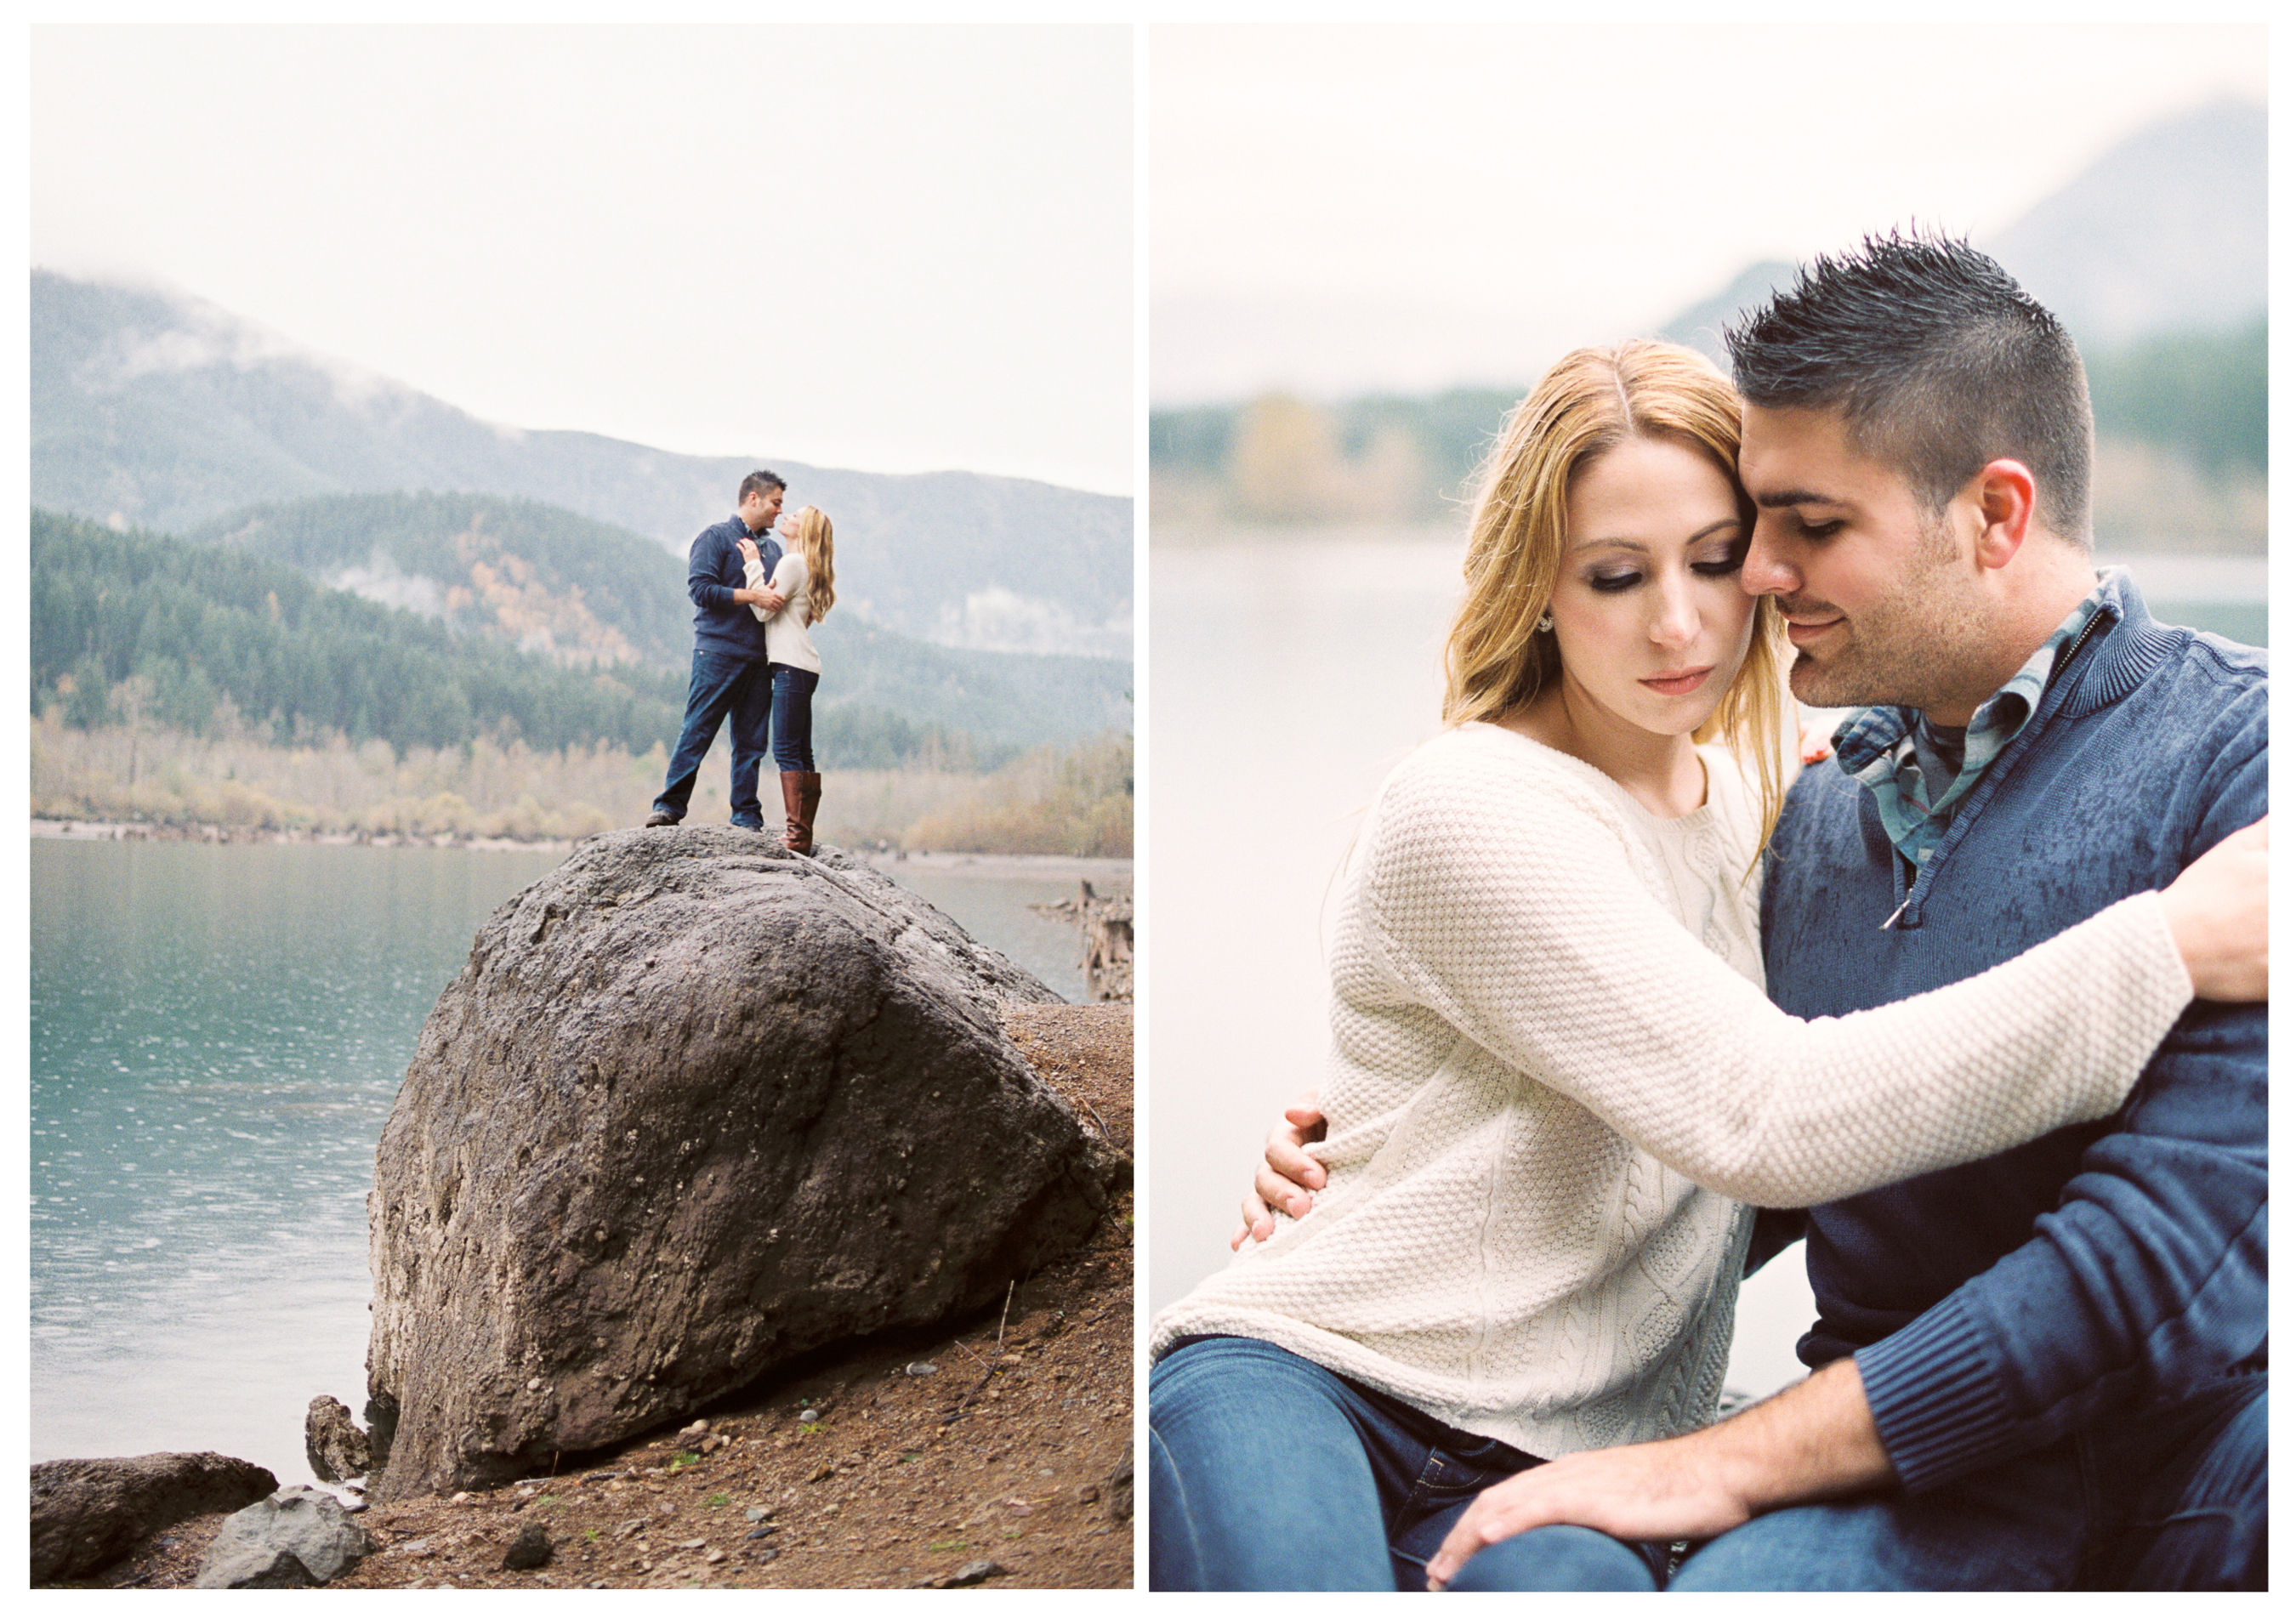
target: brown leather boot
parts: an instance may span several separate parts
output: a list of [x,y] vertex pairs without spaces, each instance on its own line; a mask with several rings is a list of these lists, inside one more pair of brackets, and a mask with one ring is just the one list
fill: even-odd
[[[784,846],[796,853],[810,855],[814,845],[813,828],[822,791],[821,778],[819,772],[790,773],[797,783],[796,804],[790,811],[791,818],[784,838]],[[785,781],[784,790],[787,796],[788,784]]]
[[795,852],[807,853],[810,845],[809,824],[803,812],[802,799],[803,772],[778,771],[786,821],[783,846]]

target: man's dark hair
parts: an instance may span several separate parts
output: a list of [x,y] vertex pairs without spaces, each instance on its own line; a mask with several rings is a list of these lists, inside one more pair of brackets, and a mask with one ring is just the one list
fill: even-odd
[[786,481],[772,471],[760,469],[747,474],[742,481],[737,496],[737,505],[747,501],[752,491],[762,496],[776,489],[786,490]]
[[2025,463],[2037,480],[2038,523],[2085,548],[2088,545],[2093,422],[2083,365],[2067,332],[1995,261],[1964,241],[1891,231],[1839,256],[1819,256],[1787,287],[1724,334],[1737,387],[1747,402],[1759,407],[1820,409],[1840,413],[1854,449],[1905,474],[1934,516],[1987,462],[2007,456]]

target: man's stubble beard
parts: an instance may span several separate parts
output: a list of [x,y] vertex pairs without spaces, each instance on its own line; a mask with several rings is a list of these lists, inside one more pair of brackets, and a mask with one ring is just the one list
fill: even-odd
[[1983,659],[1984,627],[1973,611],[1956,597],[1941,572],[1951,569],[1958,555],[1941,526],[1924,526],[1922,555],[1931,567],[1915,568],[1895,594],[1868,610],[1855,622],[1845,617],[1838,633],[1846,639],[1830,660],[1822,663],[1798,648],[1788,675],[1790,689],[1797,699],[1811,707],[1899,706],[1923,709],[1953,705],[1966,693],[1967,671],[1959,667]]

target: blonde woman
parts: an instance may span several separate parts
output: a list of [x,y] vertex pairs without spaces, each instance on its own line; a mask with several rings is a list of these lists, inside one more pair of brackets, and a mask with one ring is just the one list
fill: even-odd
[[780,775],[785,814],[784,846],[797,853],[810,854],[822,783],[812,746],[811,700],[819,682],[820,659],[810,639],[809,626],[825,617],[835,601],[832,521],[816,506],[808,505],[783,517],[780,530],[786,545],[767,584],[755,542],[741,542],[748,587],[767,590],[780,606],[752,604],[752,613],[766,625],[766,645],[772,679],[771,748]]
[[[1738,585],[1753,512],[1735,479],[1739,399],[1704,359],[1676,347],[1638,342],[1566,357],[1515,410],[1487,467],[1466,556],[1467,595],[1449,636],[1446,729],[1382,784],[1343,873],[1332,955],[1333,1040],[1324,1081],[1326,1185],[1312,1214],[1278,1226],[1155,1319],[1151,1339],[1151,1587],[1423,1589],[1425,1563],[1478,1491],[1562,1454],[1685,1431],[1715,1412],[1754,1204],[1807,1205],[1989,1154],[2114,1110],[2194,992],[2245,997],[2263,928],[2251,857],[2205,856],[2169,891],[2129,898],[1990,973],[1870,1013],[1806,1023],[1766,999],[1756,927],[1757,856],[1779,808],[1784,736],[1778,619]],[[1545,1530],[1546,1562],[1578,1535],[1593,1548],[1574,1580],[1651,1588],[1654,1562],[1589,1530]],[[1480,1552],[1451,1587],[1538,1588],[1513,1542]],[[2215,942],[2219,914],[2249,912],[2242,957]]]

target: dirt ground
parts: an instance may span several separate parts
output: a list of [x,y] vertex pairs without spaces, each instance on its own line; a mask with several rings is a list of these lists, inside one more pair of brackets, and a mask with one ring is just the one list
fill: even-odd
[[[903,1587],[1129,1588],[1134,1578],[1131,1469],[1134,1313],[1132,1195],[1128,1185],[1091,1243],[1012,1288],[1007,1300],[942,1327],[821,1353],[718,1403],[700,1423],[672,1426],[508,1488],[401,1501],[358,1513],[377,1549],[330,1588]],[[1128,1155],[1133,1149],[1130,1006],[1013,1006],[1006,1029],[1052,1085]],[[89,1584],[100,1587],[186,1588],[221,1515],[178,1524]],[[538,1569],[506,1570],[504,1555],[529,1523],[548,1535],[553,1557]],[[307,1470],[273,1470],[296,1484]]]

